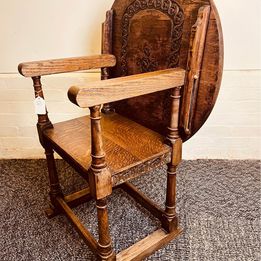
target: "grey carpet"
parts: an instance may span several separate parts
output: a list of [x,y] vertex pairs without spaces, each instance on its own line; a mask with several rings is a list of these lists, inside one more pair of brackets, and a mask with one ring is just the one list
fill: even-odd
[[[178,238],[146,260],[203,260],[260,261],[260,161],[252,161],[197,160],[198,161],[184,161],[179,168],[178,183],[178,211],[183,234]],[[70,225],[65,217],[58,216],[50,220],[45,217],[43,210],[48,204],[48,183],[45,162],[41,160],[9,160],[0,162],[0,172],[1,218],[0,261],[61,260],[94,260],[94,256]],[[146,211],[137,204],[121,190],[116,190],[109,200],[111,227],[110,227],[114,245],[118,251],[125,248],[155,230],[160,224]],[[161,168],[154,172],[135,180],[136,185],[163,206],[166,178],[165,169]],[[82,188],[85,184],[61,159],[58,163],[59,172],[64,173],[61,177],[62,185],[67,193],[75,189]],[[82,205],[75,210],[85,225],[97,236],[96,229],[96,213],[93,201]]]

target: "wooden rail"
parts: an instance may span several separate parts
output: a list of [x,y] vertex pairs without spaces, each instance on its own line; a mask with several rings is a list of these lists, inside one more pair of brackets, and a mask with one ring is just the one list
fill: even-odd
[[89,84],[85,86],[74,86],[69,89],[68,94],[70,101],[80,107],[85,108],[116,101],[139,96],[151,93],[165,90],[184,85],[185,70],[178,68],[170,69],[141,74],[123,77],[116,78],[103,81],[96,81]]
[[112,67],[116,65],[116,60],[115,56],[107,54],[102,54],[104,55],[99,55],[79,57],[59,59],[39,61],[23,63],[19,64],[18,69],[21,75],[27,77],[31,77],[47,75],[62,73],[85,70],[102,68],[107,67]]

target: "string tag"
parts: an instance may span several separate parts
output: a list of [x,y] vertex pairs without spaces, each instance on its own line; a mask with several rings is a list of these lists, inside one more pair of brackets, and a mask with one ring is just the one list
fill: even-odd
[[35,109],[35,113],[39,115],[43,115],[46,114],[46,105],[45,100],[41,97],[39,96],[35,98],[34,103]]

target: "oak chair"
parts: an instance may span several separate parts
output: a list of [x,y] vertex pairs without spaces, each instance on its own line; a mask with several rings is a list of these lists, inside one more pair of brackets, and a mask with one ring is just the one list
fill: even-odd
[[[223,60],[223,43],[221,26],[218,13],[212,0],[115,0],[112,9],[108,11],[103,25],[102,54],[96,56],[72,58],[25,63],[19,64],[19,71],[23,76],[32,78],[36,98],[44,98],[41,82],[41,76],[59,73],[101,68],[102,81],[71,87],[68,92],[69,100],[81,108],[90,108],[90,115],[54,124],[48,118],[47,110],[38,114],[37,126],[40,142],[45,151],[50,181],[50,208],[45,211],[49,217],[64,213],[91,249],[96,253],[99,260],[142,260],[179,235],[181,231],[175,209],[176,205],[176,170],[182,158],[182,144],[195,134],[205,122],[214,106],[219,90],[222,76]],[[113,249],[110,236],[107,206],[107,198],[112,192],[113,188],[121,188],[161,221],[162,227],[144,239],[116,255]],[[168,164],[167,175],[166,204],[164,210],[159,207],[128,181],[146,173],[163,164]],[[88,182],[88,188],[65,196],[60,187],[53,154],[54,150]],[[81,223],[71,208],[95,198],[97,207],[99,239],[98,243],[91,234]]]

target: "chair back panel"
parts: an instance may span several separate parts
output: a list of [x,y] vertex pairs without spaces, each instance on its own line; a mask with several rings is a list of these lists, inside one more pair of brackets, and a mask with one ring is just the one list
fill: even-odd
[[[223,61],[223,50],[222,33],[218,15],[212,0],[116,0],[112,8],[114,14],[112,28],[112,52],[117,58],[117,65],[111,72],[111,77],[117,77],[176,67],[187,69],[187,60],[189,51],[191,30],[196,21],[199,8],[204,5],[211,5],[211,10],[201,76],[200,81],[195,115],[192,126],[193,129],[191,134],[186,134],[181,131],[183,140],[190,138],[204,123],[213,107],[219,90],[221,78]],[[117,112],[139,123],[166,136],[166,129],[169,124],[170,110],[170,95],[169,91],[155,93],[118,102],[113,105]]]

